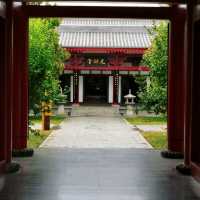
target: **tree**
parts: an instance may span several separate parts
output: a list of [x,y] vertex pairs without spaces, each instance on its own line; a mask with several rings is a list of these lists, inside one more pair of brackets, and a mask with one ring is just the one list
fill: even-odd
[[30,109],[38,112],[41,107],[41,102],[52,102],[56,101],[56,98],[60,92],[59,77],[60,72],[63,71],[63,64],[65,59],[69,56],[65,52],[59,45],[58,40],[59,42],[59,37],[56,28],[59,24],[59,19],[31,19],[29,26],[29,86],[29,101]]
[[145,84],[145,86],[141,86],[139,94],[141,104],[144,106],[144,109],[153,111],[158,114],[161,113],[166,113],[167,105],[167,77],[168,55],[168,23],[166,22],[162,22],[158,25],[156,25],[149,31],[153,39],[152,38],[152,43],[151,47],[147,50],[143,56],[141,64],[145,65],[150,67],[150,72],[149,76],[150,80],[149,84]]

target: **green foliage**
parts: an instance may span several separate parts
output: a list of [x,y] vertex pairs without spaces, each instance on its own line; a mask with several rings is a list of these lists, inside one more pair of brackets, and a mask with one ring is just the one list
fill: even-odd
[[58,45],[59,37],[56,28],[59,24],[59,19],[30,19],[29,24],[29,83],[30,109],[33,109],[35,111],[39,111],[41,106],[41,101],[50,102],[54,102],[57,96],[60,92],[59,77],[60,72],[62,72],[64,67],[63,62],[65,60],[69,57],[62,48]]
[[34,131],[38,133],[36,134],[34,133],[29,131],[29,137],[27,142],[28,144],[27,143],[28,148],[34,148],[32,149],[38,148],[41,144],[48,136],[51,132],[52,131],[46,131],[36,130]]
[[161,22],[158,26],[154,26],[152,30],[150,30],[150,34],[152,34],[152,44],[151,48],[148,49],[143,56],[142,63],[140,64],[144,65],[149,66],[151,71],[149,75],[150,79],[150,83],[148,84],[144,84],[144,81],[140,86],[140,90],[138,96],[140,97],[140,101],[142,105],[143,105],[145,110],[152,111],[153,111],[158,114],[159,113],[166,113],[167,103],[167,77],[168,55],[168,23],[166,22]]

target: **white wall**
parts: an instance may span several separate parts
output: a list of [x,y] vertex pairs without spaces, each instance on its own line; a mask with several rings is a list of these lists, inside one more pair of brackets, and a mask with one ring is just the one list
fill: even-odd
[[108,99],[108,103],[113,103],[113,76],[109,76],[109,88]]
[[73,103],[73,76],[74,75],[70,76],[70,102]]
[[79,76],[79,103],[82,103],[83,101],[83,76]]

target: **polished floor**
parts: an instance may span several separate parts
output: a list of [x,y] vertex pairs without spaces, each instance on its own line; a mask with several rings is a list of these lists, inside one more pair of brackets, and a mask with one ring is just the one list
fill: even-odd
[[34,158],[22,158],[18,159],[22,166],[21,172],[0,177],[0,200],[195,200],[200,199],[200,185],[196,183],[194,179],[190,177],[180,175],[175,169],[176,164],[181,162],[181,160],[170,160],[161,158],[159,152],[153,150],[137,149],[80,149],[58,148],[46,148],[36,151]]

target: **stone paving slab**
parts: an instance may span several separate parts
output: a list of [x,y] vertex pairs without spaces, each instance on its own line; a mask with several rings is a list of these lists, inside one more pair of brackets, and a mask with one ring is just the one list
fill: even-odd
[[149,144],[141,135],[138,130],[135,130],[130,126],[120,117],[103,117],[97,116],[99,117],[73,117],[66,121],[61,124],[61,128],[52,132],[52,133],[44,142],[40,147],[57,147],[78,148],[152,148]]

